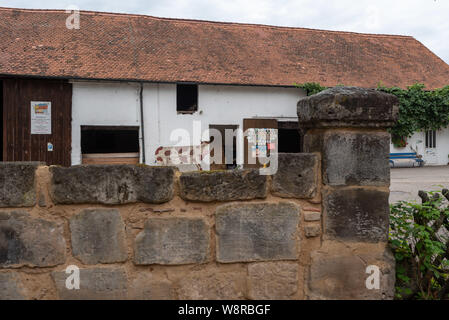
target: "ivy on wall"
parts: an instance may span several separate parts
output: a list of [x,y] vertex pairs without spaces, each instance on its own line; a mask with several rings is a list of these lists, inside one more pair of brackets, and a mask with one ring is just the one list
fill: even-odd
[[306,92],[307,96],[313,95],[318,93],[328,88],[326,87],[324,87],[319,84],[320,83],[311,82],[310,83],[298,84],[294,84],[298,87],[302,89]]
[[[425,90],[424,84],[416,84],[405,89],[394,87],[390,88],[380,85],[376,88],[378,90],[392,94],[398,97],[400,102],[399,118],[394,127],[390,129],[392,136],[393,143],[400,145],[409,137],[414,133],[419,131],[434,130],[439,130],[449,126],[449,86],[439,89],[433,90]],[[305,90],[308,96],[321,92],[327,88],[317,83],[305,83],[297,86]]]

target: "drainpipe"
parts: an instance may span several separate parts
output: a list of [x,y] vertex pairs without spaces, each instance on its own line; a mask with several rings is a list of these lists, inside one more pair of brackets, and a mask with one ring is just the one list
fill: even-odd
[[143,84],[141,81],[140,86],[140,120],[142,139],[142,161],[144,165],[145,163],[145,139],[144,120],[143,100]]

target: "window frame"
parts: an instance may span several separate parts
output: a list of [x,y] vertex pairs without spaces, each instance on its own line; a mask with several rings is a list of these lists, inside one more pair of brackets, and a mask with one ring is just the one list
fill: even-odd
[[[198,84],[194,83],[177,83],[176,86],[176,108],[177,114],[193,114],[199,111],[199,88]],[[194,87],[195,89],[195,94],[193,98],[193,99],[196,103],[191,106],[182,106],[181,101],[180,95],[180,91],[183,87]],[[185,108],[189,107],[189,109]]]
[[428,149],[436,149],[437,147],[437,134],[436,130],[427,130],[425,133],[425,148]]

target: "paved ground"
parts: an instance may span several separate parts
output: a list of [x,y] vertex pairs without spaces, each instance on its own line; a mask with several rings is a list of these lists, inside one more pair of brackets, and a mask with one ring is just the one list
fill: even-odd
[[419,190],[433,191],[445,188],[449,188],[449,166],[443,166],[439,167],[408,168],[397,168],[391,169],[390,203],[391,203],[401,200],[419,200],[417,194]]

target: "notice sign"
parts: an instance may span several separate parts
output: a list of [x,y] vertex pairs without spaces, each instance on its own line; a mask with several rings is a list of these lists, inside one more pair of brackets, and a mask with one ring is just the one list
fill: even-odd
[[31,101],[31,134],[51,134],[51,102],[39,102]]

